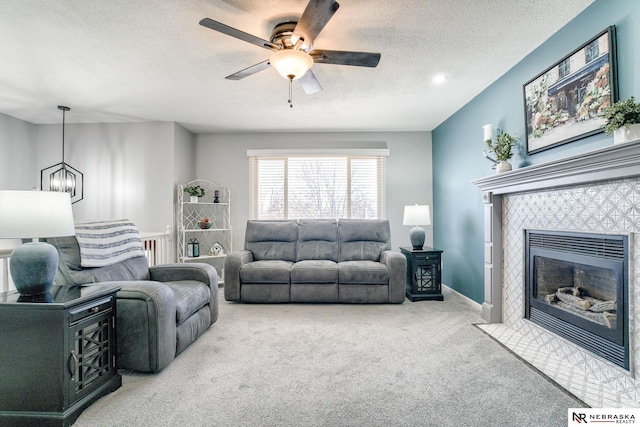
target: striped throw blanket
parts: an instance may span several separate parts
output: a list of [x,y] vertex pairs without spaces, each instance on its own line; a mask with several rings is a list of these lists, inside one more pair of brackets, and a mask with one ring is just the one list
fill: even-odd
[[132,258],[145,255],[137,226],[125,218],[120,220],[100,221],[84,221],[75,223],[76,238],[79,244],[82,267],[102,267],[114,264]]

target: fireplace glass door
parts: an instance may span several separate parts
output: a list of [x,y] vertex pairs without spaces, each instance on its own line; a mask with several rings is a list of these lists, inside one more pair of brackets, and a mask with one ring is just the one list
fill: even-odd
[[[627,358],[626,317],[626,268],[627,263],[626,236],[613,236],[613,243],[603,241],[603,235],[526,230],[527,249],[526,264],[526,318],[622,366]],[[612,236],[607,235],[604,239],[611,240]]]

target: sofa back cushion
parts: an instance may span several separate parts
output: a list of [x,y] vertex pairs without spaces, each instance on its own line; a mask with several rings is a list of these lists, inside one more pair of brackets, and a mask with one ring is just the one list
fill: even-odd
[[336,220],[304,219],[300,219],[298,223],[297,261],[310,260],[325,260],[338,261],[338,228]]
[[296,246],[298,238],[298,227],[295,221],[270,221],[248,220],[247,224],[245,238],[245,249],[252,251],[254,261],[269,260],[280,260],[296,262]]
[[57,285],[80,285],[84,284],[108,281],[135,280],[149,280],[148,260],[145,256],[141,256],[128,259],[124,261],[104,267],[84,268],[81,265],[80,249],[75,235],[68,237],[61,237],[45,239],[48,243],[53,245],[57,249],[59,256],[58,272],[55,281]]
[[382,251],[391,249],[390,238],[390,228],[388,220],[356,220],[340,219],[338,223],[339,253],[338,262],[347,261],[369,260],[379,262]]

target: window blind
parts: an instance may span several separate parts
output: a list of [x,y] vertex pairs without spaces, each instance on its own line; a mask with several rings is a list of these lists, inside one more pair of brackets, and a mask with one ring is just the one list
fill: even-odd
[[290,219],[323,218],[381,219],[385,217],[386,155],[326,155],[322,154],[310,155],[297,154],[290,156],[250,156],[252,219]]

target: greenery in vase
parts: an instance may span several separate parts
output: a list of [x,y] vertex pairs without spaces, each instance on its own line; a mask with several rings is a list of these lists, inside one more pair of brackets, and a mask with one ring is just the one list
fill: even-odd
[[205,194],[204,188],[198,185],[194,186],[188,187],[183,188],[185,189],[183,190],[191,196],[203,197]]
[[513,157],[513,149],[518,139],[502,130],[498,130],[497,137],[495,143],[491,140],[485,141],[490,151],[496,154],[496,160],[501,161],[507,161]]
[[601,115],[606,121],[604,127],[608,135],[612,133],[616,130],[623,127],[627,129],[630,124],[640,123],[640,103],[636,103],[633,96],[626,100],[619,101],[604,109]]

